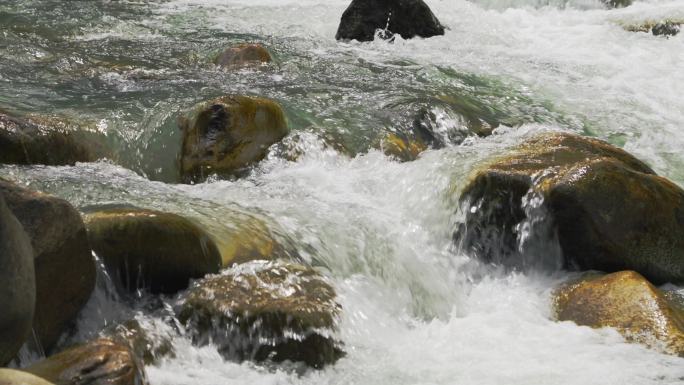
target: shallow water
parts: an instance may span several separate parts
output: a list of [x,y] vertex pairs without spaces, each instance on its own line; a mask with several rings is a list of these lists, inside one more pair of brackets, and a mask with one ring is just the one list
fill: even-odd
[[[502,272],[479,264],[453,250],[452,233],[458,219],[456,197],[477,163],[539,131],[565,130],[598,136],[622,147],[649,163],[659,173],[684,186],[684,70],[684,34],[668,39],[624,31],[621,25],[663,17],[684,18],[684,1],[647,1],[624,9],[606,10],[596,1],[483,0],[477,1],[426,1],[449,30],[444,37],[394,42],[338,43],[333,38],[347,0],[181,0],[150,2],[58,1],[0,1],[0,108],[59,117],[73,127],[103,133],[112,152],[110,160],[70,167],[0,167],[0,175],[64,197],[78,207],[104,203],[126,203],[180,213],[200,221],[218,236],[240,221],[253,217],[266,221],[273,236],[295,247],[302,260],[320,268],[331,278],[344,310],[339,330],[348,355],[332,367],[302,374],[283,368],[225,362],[213,347],[195,348],[184,337],[174,337],[177,357],[147,368],[152,384],[501,384],[684,384],[684,360],[625,342],[615,331],[591,329],[552,321],[550,291],[570,274],[556,271]],[[258,95],[276,99],[285,108],[291,129],[305,138],[299,143],[304,153],[295,163],[272,155],[244,179],[178,186],[175,160],[181,142],[176,117],[197,102],[227,93]],[[504,123],[490,138],[468,138],[463,144],[426,152],[415,162],[397,163],[371,146],[385,132],[407,130],[417,110],[445,97],[470,101]],[[99,288],[80,320],[78,340],[96,333],[102,325],[136,316],[161,334],[171,333],[162,313],[149,314],[143,307],[130,308],[111,296],[103,276]],[[211,57],[227,45],[247,41],[262,42],[276,55],[274,64],[259,69],[224,72],[210,64]],[[334,137],[354,156],[350,157],[324,146],[319,136]],[[455,126],[447,105],[444,126]]]

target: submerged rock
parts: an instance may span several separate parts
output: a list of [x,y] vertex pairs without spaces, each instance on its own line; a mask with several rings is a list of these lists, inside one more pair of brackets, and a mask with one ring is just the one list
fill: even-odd
[[656,36],[673,36],[677,35],[680,31],[682,24],[684,24],[684,20],[678,19],[680,20],[672,20],[650,21],[635,25],[628,25],[623,27],[628,31],[633,32],[643,32],[647,33],[650,32]]
[[[29,239],[20,223],[8,208],[1,193],[0,195],[0,286],[0,338],[0,366],[4,366],[13,359],[31,332],[33,320],[36,294],[33,252]],[[0,376],[0,383],[2,383],[2,376]]]
[[4,368],[0,368],[0,385],[56,385],[52,383],[47,381],[42,378],[26,372],[18,370]]
[[268,228],[267,224],[260,220],[255,218],[250,218],[237,224],[228,232],[223,234],[216,241],[222,257],[222,266],[227,267],[238,264],[259,260],[287,259],[296,255],[296,251],[288,249],[275,238]]
[[92,145],[77,133],[59,129],[45,124],[38,124],[30,120],[18,118],[0,112],[0,163],[17,164],[72,165],[77,162],[87,162],[96,160],[97,156],[92,149]]
[[377,30],[383,30],[387,37],[397,34],[407,39],[417,36],[425,38],[444,34],[444,28],[426,4],[421,0],[353,0],[342,16],[336,35],[337,40],[373,41]]
[[240,265],[220,275],[209,277],[197,283],[188,293],[179,306],[178,318],[187,328],[195,343],[202,345],[212,342],[227,359],[281,362],[285,360],[304,363],[315,368],[320,368],[337,360],[343,354],[332,335],[336,328],[336,321],[341,309],[335,301],[335,290],[319,275],[313,270],[296,264],[280,262],[253,262]]
[[420,154],[428,148],[428,145],[421,139],[414,136],[404,135],[393,133],[388,133],[381,142],[380,147],[385,155],[396,158],[398,160],[406,162],[407,161],[411,161],[417,159]]
[[237,46],[228,48],[218,55],[214,61],[215,64],[221,67],[230,69],[248,66],[253,66],[271,62],[272,59],[270,53],[261,44],[242,44]]
[[94,252],[101,258],[108,271],[119,284],[129,291],[145,288],[154,293],[174,293],[187,287],[191,278],[200,278],[207,274],[218,272],[221,265],[221,256],[213,240],[199,226],[187,219],[175,214],[131,207],[116,207],[116,206],[86,213],[84,217],[88,230],[88,236]]
[[[523,220],[528,219],[525,210],[542,201],[543,216],[549,225],[537,230],[536,236],[543,242],[551,242],[557,237],[566,267],[611,272],[634,269],[655,283],[684,281],[684,190],[668,180],[658,176],[645,164],[626,152],[602,141],[565,133],[545,133],[529,140],[505,155],[493,160],[476,171],[459,198],[465,214],[465,223],[455,232],[455,239],[462,249],[491,262],[516,265],[524,256],[519,248],[523,230]],[[523,207],[523,197],[529,201]]]
[[132,352],[143,361],[144,365],[150,365],[157,364],[161,358],[168,357],[175,357],[173,345],[170,338],[149,331],[137,320],[133,319],[110,328],[104,332],[106,337],[118,343],[128,345]]
[[283,138],[288,134],[286,119],[280,106],[276,103],[266,99],[241,96],[226,96],[198,105],[191,114],[180,118],[180,126],[183,133],[182,150],[180,160],[181,177],[184,182],[200,181],[212,174],[231,175],[235,176],[252,164],[261,160],[266,156],[269,147]]
[[110,339],[103,338],[70,348],[52,356],[25,369],[28,372],[52,382],[57,385],[69,385],[73,384],[86,385],[140,385],[147,384],[146,376],[142,362],[135,355],[125,344],[118,343]]
[[84,224],[78,211],[66,201],[55,197],[25,189],[0,179],[0,195],[4,196],[7,204],[22,225],[29,237],[33,250],[35,270],[36,294],[36,306],[33,324],[34,331],[43,349],[49,351],[54,345],[62,333],[68,329],[90,297],[95,285],[95,265],[92,257]]
[[667,299],[664,294],[636,272],[624,271],[604,276],[590,278],[560,288],[555,297],[557,316],[560,321],[572,321],[578,324],[595,328],[613,327],[628,340],[644,344],[653,348],[661,349],[668,353],[684,357],[684,310]]
[[631,5],[632,5],[632,0],[602,0],[605,5],[610,8],[620,8],[627,7]]

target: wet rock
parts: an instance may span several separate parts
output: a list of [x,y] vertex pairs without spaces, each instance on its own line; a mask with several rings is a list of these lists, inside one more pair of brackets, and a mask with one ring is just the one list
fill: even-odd
[[239,96],[226,96],[198,105],[192,113],[181,118],[180,125],[183,135],[182,151],[180,161],[181,176],[184,182],[200,181],[212,174],[230,175],[235,176],[252,164],[261,160],[266,156],[269,147],[283,138],[289,133],[282,108],[276,103],[267,99]]
[[255,218],[250,218],[235,225],[229,232],[225,232],[216,240],[222,257],[222,266],[227,267],[236,264],[259,260],[287,259],[297,254],[294,250],[290,250],[280,243],[271,233],[266,223]]
[[87,212],[84,217],[88,230],[88,235],[93,250],[102,260],[115,281],[127,290],[132,291],[142,288],[148,289],[153,293],[174,293],[187,287],[191,278],[200,278],[207,274],[218,272],[221,265],[221,256],[213,240],[199,226],[187,219],[175,214],[133,207],[113,206]]
[[[32,327],[36,295],[33,253],[29,239],[21,225],[6,205],[4,198],[0,193],[0,282],[2,286],[0,292],[0,366],[4,366],[13,359],[29,335]],[[3,379],[0,375],[0,384]]]
[[168,357],[176,357],[171,339],[166,336],[151,332],[142,324],[137,320],[133,319],[110,328],[104,332],[106,337],[118,343],[127,345],[135,355],[141,359],[145,365],[150,365],[157,364],[161,358]]
[[96,160],[97,156],[92,150],[92,145],[82,136],[77,133],[68,131],[46,124],[15,117],[0,112],[0,163],[17,164],[72,165],[77,162],[88,162]]
[[426,150],[428,146],[424,141],[414,136],[405,135],[394,133],[389,133],[383,139],[380,146],[384,154],[388,156],[393,157],[401,161],[411,161],[417,159],[420,153]]
[[70,348],[52,356],[25,369],[28,372],[52,382],[57,385],[139,385],[148,384],[142,363],[126,345],[118,343],[110,339],[103,338]]
[[336,320],[340,312],[340,307],[335,301],[335,293],[332,287],[312,269],[291,263],[277,262],[252,262],[237,266],[219,275],[206,278],[193,287],[179,305],[178,318],[187,328],[195,343],[202,345],[211,342],[219,347],[219,351],[228,359],[282,362],[286,360],[304,363],[315,368],[320,368],[337,360],[343,354],[332,335],[336,327]]
[[652,34],[656,36],[673,36],[679,33],[681,27],[681,23],[678,23],[666,21],[667,22],[661,22],[654,25],[651,29]]
[[28,372],[12,369],[0,368],[0,385],[55,385],[43,379]]
[[621,8],[630,6],[632,4],[632,0],[602,0],[607,7],[612,8]]
[[228,48],[218,55],[214,61],[215,64],[224,68],[233,69],[248,66],[256,66],[262,64],[271,62],[272,59],[270,53],[261,44],[242,44],[235,47]]
[[656,36],[673,36],[678,34],[681,28],[681,25],[684,24],[684,20],[678,19],[673,20],[668,18],[667,20],[655,21],[648,21],[640,24],[632,25],[625,25],[624,29],[631,32],[642,32],[646,33],[650,32]]
[[684,357],[684,309],[669,301],[664,294],[638,273],[631,271],[624,271],[604,276],[590,278],[560,288],[555,297],[557,316],[560,321],[572,321],[578,324],[595,328],[613,327],[630,341],[641,343],[656,349],[661,349],[668,353]]
[[337,40],[373,41],[377,30],[383,30],[386,37],[390,37],[395,34],[401,35],[405,40],[417,36],[425,38],[444,34],[444,28],[426,4],[421,0],[353,0],[342,16],[336,35]]
[[0,179],[0,195],[4,196],[8,206],[22,225],[30,239],[34,254],[36,293],[36,307],[33,324],[34,330],[43,349],[49,351],[54,345],[62,333],[68,329],[90,297],[95,285],[95,265],[91,253],[84,224],[78,211],[64,200],[55,197],[25,189]]
[[[523,233],[525,224],[534,225],[534,220],[543,219],[548,221],[546,226],[536,229],[534,235],[542,242],[553,242],[556,237],[564,258],[564,267],[611,272],[634,269],[656,283],[684,281],[684,190],[666,179],[658,176],[645,164],[624,151],[602,141],[565,133],[546,133],[533,138],[477,170],[463,191],[460,199],[466,220],[455,233],[455,239],[462,249],[490,262],[515,265],[524,258],[525,250],[520,250]],[[543,202],[538,209],[544,210],[538,218],[528,218],[525,209],[535,209],[535,203]],[[523,197],[529,202],[523,206]]]

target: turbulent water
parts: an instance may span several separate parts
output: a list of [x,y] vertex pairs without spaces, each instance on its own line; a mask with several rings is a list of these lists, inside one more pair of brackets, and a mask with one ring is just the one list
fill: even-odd
[[[457,252],[451,238],[459,218],[456,199],[475,164],[540,131],[563,130],[601,137],[647,161],[658,173],[684,186],[684,33],[670,39],[625,31],[623,26],[664,17],[684,19],[684,1],[639,1],[625,9],[608,10],[594,0],[427,0],[447,29],[445,36],[428,39],[340,43],[333,38],[347,0],[308,0],[16,1],[0,0],[0,107],[14,112],[47,115],[66,122],[67,126],[101,133],[112,150],[108,160],[71,167],[0,167],[0,175],[63,197],[78,207],[104,203],[125,203],[184,214],[203,223],[218,237],[236,223],[254,217],[267,222],[273,237],[295,246],[304,262],[313,264],[331,278],[344,310],[339,335],[345,343],[346,357],[324,370],[307,372],[224,361],[213,347],[194,348],[184,337],[173,337],[177,356],[146,369],[153,384],[684,384],[684,360],[627,342],[614,329],[597,330],[552,320],[551,291],[570,274],[550,268],[508,273],[482,265]],[[230,93],[266,96],[283,104],[300,156],[296,161],[284,160],[275,151],[245,178],[235,181],[217,180],[195,185],[178,185],[176,160],[180,145],[177,116],[197,102]],[[461,144],[426,152],[416,161],[399,164],[372,146],[384,132],[406,130],[419,107],[432,107],[445,131],[460,127],[452,100],[460,100],[503,123],[490,138],[471,137]],[[89,338],[105,325],[136,317],[161,335],[172,333],[165,315],[123,305],[108,288],[105,275],[80,320],[77,339]],[[209,62],[223,47],[242,42],[261,42],[274,53],[275,63],[258,69],[224,72]],[[332,138],[347,150],[335,151],[320,138]]]

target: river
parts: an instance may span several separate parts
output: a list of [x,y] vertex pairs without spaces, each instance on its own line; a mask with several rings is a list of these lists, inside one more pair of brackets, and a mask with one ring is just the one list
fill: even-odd
[[[274,384],[621,384],[684,384],[684,360],[626,342],[615,330],[582,327],[553,320],[552,289],[573,274],[561,271],[503,271],[482,265],[455,250],[451,236],[459,219],[457,197],[477,162],[501,152],[537,132],[565,130],[600,137],[631,152],[682,187],[684,183],[684,33],[669,38],[625,31],[622,26],[664,17],[684,19],[684,1],[638,1],[628,8],[608,10],[596,0],[426,0],[447,30],[444,36],[427,39],[341,43],[333,38],[348,0],[0,1],[0,106],[14,111],[58,116],[74,125],[106,135],[112,159],[70,167],[0,166],[0,175],[65,198],[77,207],[106,203],[125,203],[184,214],[206,225],[217,237],[239,219],[253,217],[267,222],[274,237],[295,246],[302,260],[319,268],[331,278],[343,309],[339,333],[348,355],[325,370],[305,372],[224,361],[213,346],[193,347],[185,336],[173,336],[176,356],[146,370],[153,385]],[[198,102],[231,93],[265,96],[282,104],[302,155],[294,162],[272,154],[244,178],[189,185],[176,184],[176,161],[181,139],[175,118]],[[398,163],[370,145],[381,133],[411,124],[412,112],[441,95],[468,99],[504,122],[489,138],[472,137],[439,150],[428,150],[413,162]],[[162,335],[172,334],[165,315],[119,301],[101,271],[98,289],[80,318],[78,339],[94,335],[103,325],[135,317]],[[210,63],[211,57],[227,46],[247,41],[261,43],[274,53],[275,63],[263,68],[225,72]],[[446,131],[459,123],[448,110],[435,110]],[[353,157],[324,145],[321,136],[335,137]]]

